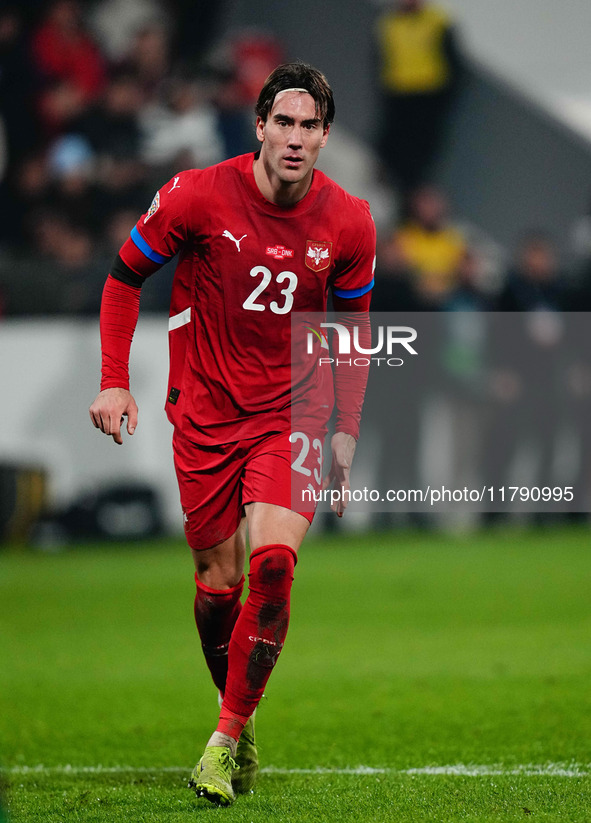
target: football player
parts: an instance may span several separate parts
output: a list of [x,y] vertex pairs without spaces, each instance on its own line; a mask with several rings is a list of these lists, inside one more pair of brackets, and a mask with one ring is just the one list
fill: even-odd
[[[266,80],[256,105],[256,131],[260,151],[231,159],[209,168],[181,172],[160,189],[121,249],[105,284],[101,310],[102,378],[100,392],[90,408],[91,422],[121,445],[121,422],[126,416],[129,435],[136,429],[138,409],[129,389],[128,358],[138,314],[142,282],[175,254],[179,255],[172,291],[169,325],[170,371],[166,410],[174,428],[173,447],[186,535],[196,566],[195,618],[206,661],[221,698],[219,721],[190,780],[197,794],[224,806],[252,788],[259,765],[254,734],[254,712],[285,641],[290,613],[290,593],[298,550],[313,518],[314,503],[295,505],[303,489],[321,491],[322,447],[332,403],[321,400],[319,359],[301,367],[291,363],[291,319],[294,312],[325,312],[330,289],[336,310],[367,319],[375,258],[375,231],[368,204],[350,195],[314,167],[334,116],[333,95],[324,75],[308,64],[292,63],[279,66]],[[336,432],[331,441],[331,468],[328,480],[347,490],[367,376],[363,361],[359,368],[336,367]],[[247,533],[250,555],[248,596],[242,606]],[[293,429],[294,407],[305,398],[305,423]],[[347,501],[340,501],[335,508],[341,516]]]

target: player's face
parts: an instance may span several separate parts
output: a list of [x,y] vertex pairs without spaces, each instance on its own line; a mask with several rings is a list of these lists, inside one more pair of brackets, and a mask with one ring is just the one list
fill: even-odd
[[299,189],[308,186],[320,149],[326,144],[329,128],[324,129],[322,120],[318,117],[314,99],[308,93],[289,91],[277,95],[267,121],[257,118],[257,137],[262,144],[260,157],[271,185],[284,187],[292,184]]

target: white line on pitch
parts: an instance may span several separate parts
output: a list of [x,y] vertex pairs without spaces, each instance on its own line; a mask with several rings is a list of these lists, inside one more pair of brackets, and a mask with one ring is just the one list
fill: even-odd
[[[329,768],[325,767],[305,768],[278,768],[270,766],[260,770],[263,775],[347,775],[360,776],[385,775],[485,777],[493,776],[560,777],[587,777],[591,775],[591,764],[584,765],[575,763],[547,763],[510,766],[495,765],[458,764],[400,769],[361,766],[346,768]],[[70,765],[54,766],[45,766],[41,764],[36,766],[15,766],[0,770],[4,775],[60,775],[81,776],[87,774],[127,774],[131,775],[174,773],[183,775],[189,772],[188,767],[152,767],[114,766],[74,766]]]

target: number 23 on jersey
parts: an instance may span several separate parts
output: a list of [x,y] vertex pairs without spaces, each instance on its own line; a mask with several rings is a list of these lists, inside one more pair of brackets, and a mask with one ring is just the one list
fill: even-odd
[[[268,307],[274,314],[283,315],[288,313],[292,308],[294,300],[294,293],[298,284],[298,279],[296,273],[289,271],[282,271],[275,277],[275,281],[278,285],[287,284],[280,292],[284,299],[280,302],[274,300],[269,303]],[[243,308],[250,311],[265,311],[267,307],[263,302],[259,302],[259,298],[263,298],[265,291],[273,279],[273,274],[267,266],[260,265],[252,268],[249,275],[254,278],[261,278],[243,304]]]

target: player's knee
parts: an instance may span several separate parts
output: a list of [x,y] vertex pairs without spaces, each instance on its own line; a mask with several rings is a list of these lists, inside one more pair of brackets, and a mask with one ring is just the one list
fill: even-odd
[[196,591],[195,608],[204,611],[211,611],[217,608],[226,609],[236,603],[240,598],[242,594],[245,579],[243,574],[236,585],[222,585],[217,587],[211,586],[204,582],[196,570],[195,575]]
[[288,593],[291,587],[297,557],[293,549],[286,545],[276,544],[260,547],[251,554],[249,579],[251,588],[256,585],[276,594]]
[[219,590],[229,589],[237,585],[243,574],[243,568],[235,563],[230,561],[207,558],[195,558],[196,578],[199,582],[212,589]]
[[197,572],[197,577],[200,582],[211,589],[219,591],[225,591],[233,588],[237,585],[236,581],[240,579],[240,571],[232,569],[225,570],[218,567],[213,567],[201,573]]
[[245,549],[243,543],[239,541],[238,536],[234,535],[233,537],[211,548],[192,551],[196,572],[197,579],[206,586],[220,590],[236,586],[243,576]]

